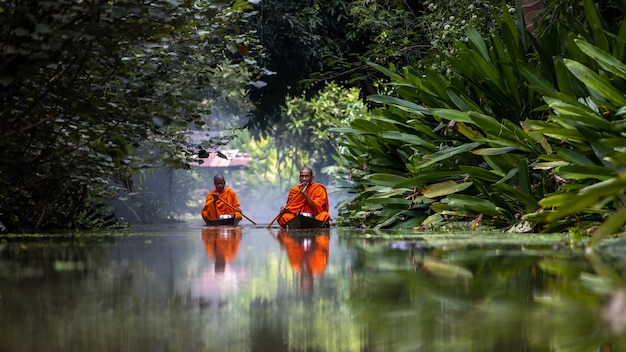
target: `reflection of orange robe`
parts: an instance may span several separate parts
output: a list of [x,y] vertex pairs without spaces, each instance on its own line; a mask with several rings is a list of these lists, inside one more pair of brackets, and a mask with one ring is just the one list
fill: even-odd
[[215,262],[216,268],[219,266],[231,262],[236,257],[241,239],[242,233],[242,229],[239,227],[207,227],[202,229],[202,239],[204,243],[206,252],[208,257]]
[[306,190],[307,195],[313,200],[316,206],[315,208],[311,206],[303,195],[299,193],[300,189],[299,185],[293,186],[290,190],[287,199],[288,206],[283,214],[278,218],[278,223],[281,227],[285,227],[288,221],[295,217],[295,214],[300,212],[313,214],[317,220],[324,221],[330,220],[329,209],[329,205],[327,193],[325,186],[319,183],[311,183]]
[[327,264],[329,253],[329,247],[330,237],[328,232],[323,232],[313,237],[303,237],[299,238],[290,236],[286,230],[281,230],[278,235],[278,239],[285,249],[291,266],[294,272],[299,273],[303,271],[315,276],[320,275],[325,271]]
[[[234,215],[239,220],[243,219],[241,213],[235,211],[223,202],[225,201],[237,209],[241,208],[235,191],[230,188],[225,187],[221,193],[214,189],[207,194],[205,204],[202,210],[202,218],[205,220],[218,220],[220,215]],[[213,196],[216,192],[223,201],[219,200],[214,202]]]

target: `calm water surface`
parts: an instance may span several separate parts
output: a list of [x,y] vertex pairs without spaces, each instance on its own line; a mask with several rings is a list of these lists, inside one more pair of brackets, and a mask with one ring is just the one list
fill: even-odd
[[248,224],[234,228],[210,228],[193,222],[115,231],[97,235],[44,235],[0,238],[0,351],[459,351],[626,351],[626,286],[624,279],[626,243],[615,240],[593,251],[585,250],[585,245],[562,236],[447,234],[422,234],[339,229],[287,232]]

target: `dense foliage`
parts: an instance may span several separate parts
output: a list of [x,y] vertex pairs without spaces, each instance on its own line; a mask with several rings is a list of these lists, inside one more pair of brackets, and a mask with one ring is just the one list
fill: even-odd
[[[252,175],[281,188],[303,164],[332,173],[358,196],[342,205],[343,225],[362,221],[381,227],[437,226],[462,221],[503,227],[526,221],[531,228],[552,231],[604,223],[598,233],[616,232],[623,224],[621,165],[622,141],[624,36],[622,3],[584,1],[571,6],[567,1],[445,1],[342,0],[301,2],[289,0],[249,1],[88,1],[74,2],[2,1],[0,15],[0,222],[13,230],[97,226],[111,213],[104,206],[108,197],[138,218],[167,217],[165,196],[183,201],[196,177],[172,178],[170,167],[186,169],[193,155],[203,156],[227,142],[215,130],[248,125],[252,138],[244,138],[261,163],[251,165]],[[525,31],[530,9],[538,11],[545,7],[532,33]],[[206,141],[194,143],[186,136],[191,129],[202,131]],[[137,198],[142,186],[157,187],[144,199]],[[136,210],[139,203],[155,205],[150,209]],[[369,94],[368,107],[358,100]],[[157,186],[168,180],[167,193]]]
[[407,64],[426,57],[428,52],[427,40],[418,21],[422,5],[418,2],[343,0],[324,1],[266,0],[254,5],[259,15],[251,17],[250,26],[258,33],[260,42],[268,54],[259,63],[267,70],[260,80],[264,83],[250,90],[250,96],[255,105],[249,125],[258,133],[278,136],[280,131],[273,131],[274,127],[279,126],[290,118],[283,111],[288,97],[301,97],[312,98],[331,81],[341,86],[359,88],[370,95],[376,92],[375,86],[382,75],[366,65],[366,60],[386,63]]
[[115,197],[117,187],[134,192],[131,176],[139,170],[164,164],[182,168],[198,148],[188,142],[185,134],[188,129],[210,125],[210,109],[221,93],[214,78],[222,75],[223,63],[236,63],[240,69],[229,80],[231,86],[242,86],[254,68],[246,69],[253,61],[244,58],[257,50],[253,42],[246,42],[246,33],[237,31],[237,23],[249,8],[248,1],[238,1],[227,7],[218,3],[190,1],[25,1],[9,0],[1,3],[0,24],[0,168],[0,222],[11,230],[90,226],[102,219],[102,206],[106,197]]
[[397,71],[373,64],[389,76],[395,89],[393,95],[372,96],[371,100],[386,105],[369,120],[352,121],[349,128],[335,129],[349,135],[342,154],[343,163],[360,193],[346,208],[347,217],[364,216],[381,227],[396,226],[438,226],[456,221],[505,227],[527,220],[536,230],[555,231],[604,223],[596,232],[602,234],[617,232],[624,222],[623,149],[624,80],[626,47],[623,39],[626,29],[620,20],[609,25],[591,1],[584,1],[584,22],[576,32],[532,36],[526,32],[519,8],[516,20],[505,11],[497,29],[487,40],[471,27],[467,32],[467,42],[456,42],[455,54],[448,59],[452,74],[448,75],[431,70],[418,70],[409,66]]

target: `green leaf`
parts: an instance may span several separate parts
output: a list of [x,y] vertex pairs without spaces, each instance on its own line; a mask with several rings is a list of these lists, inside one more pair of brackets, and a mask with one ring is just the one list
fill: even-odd
[[457,110],[449,109],[432,108],[431,111],[432,115],[440,118],[452,121],[456,121],[468,123],[473,123],[472,119],[469,116],[467,112]]
[[367,66],[368,65],[372,67],[386,75],[391,78],[395,81],[403,81],[403,77],[387,68],[373,62],[367,62]]
[[614,57],[597,47],[585,41],[576,38],[575,42],[578,47],[586,54],[590,57],[594,59],[602,68],[626,80],[626,65],[618,59]]
[[560,100],[547,97],[543,97],[551,109],[553,109],[559,113],[554,119],[565,124],[566,123],[570,125],[581,124],[600,129],[610,131],[612,127],[611,123],[602,117],[597,113],[594,112],[587,107],[583,107],[564,102]]
[[362,119],[351,121],[350,126],[353,128],[363,133],[370,134],[376,134],[380,131],[380,127],[368,120]]
[[418,226],[420,226],[427,217],[428,215],[423,212],[419,214],[411,217],[407,220],[399,222],[392,227],[392,228],[396,229],[397,228],[412,228]]
[[536,67],[529,64],[525,62],[520,61],[517,63],[519,72],[524,76],[529,83],[530,87],[534,89],[543,95],[553,96],[556,94],[556,90],[550,81],[543,76],[537,69]]
[[[480,33],[474,28],[470,26],[470,29],[466,32],[469,41],[472,45],[478,52],[484,61],[489,62],[491,59],[490,55],[484,40]],[[467,63],[468,65],[471,63]]]
[[437,162],[448,159],[456,155],[471,151],[480,145],[480,143],[467,143],[459,146],[441,150],[432,154],[426,156],[423,160],[418,163],[417,168],[424,168]]
[[405,100],[393,97],[381,95],[372,95],[368,97],[368,100],[378,103],[392,105],[397,107],[408,112],[422,114],[428,113],[428,109],[423,107],[419,105]]
[[562,166],[555,169],[555,173],[564,178],[570,180],[581,180],[585,179],[608,180],[615,177],[615,172],[612,170],[602,166],[590,165],[574,165],[570,166]]
[[578,165],[591,166],[596,164],[578,152],[568,149],[561,148],[557,148],[556,151],[557,155],[561,157],[564,160]]
[[469,211],[477,214],[482,213],[493,216],[499,216],[503,215],[497,207],[490,201],[466,195],[461,195],[456,194],[448,196],[448,204],[452,209],[457,210]]
[[405,180],[394,185],[393,184],[393,188],[409,188],[422,187],[427,184],[433,181],[440,181],[448,179],[448,178],[453,179],[463,178],[465,175],[456,171],[442,171],[422,170],[423,174],[417,176],[412,178],[408,178]]
[[[557,85],[559,91],[563,93],[563,95],[570,97],[575,100],[576,95],[573,88],[571,83],[572,81],[569,71],[561,59],[555,62],[555,69]],[[569,101],[570,103],[573,101]]]
[[505,183],[498,183],[493,186],[493,189],[507,196],[515,201],[521,202],[525,207],[526,212],[531,212],[535,211],[540,208],[538,201],[532,196],[532,194],[513,187]]
[[406,209],[410,204],[410,200],[394,197],[379,197],[375,198],[374,197],[367,199],[365,202],[368,204],[381,204],[385,206],[386,207],[392,206],[396,206],[400,205],[400,207],[396,207],[396,208],[401,209]]
[[610,101],[615,105],[622,106],[626,105],[626,97],[623,92],[609,84],[597,74],[585,66],[578,62],[564,58],[564,63],[571,72],[590,89],[593,90]]
[[389,174],[375,173],[377,174],[372,174],[368,175],[363,179],[365,179],[374,184],[381,186],[388,186],[390,187],[401,182],[406,180],[406,178],[401,176]]
[[612,214],[594,231],[594,235],[599,236],[606,236],[611,235],[615,233],[623,231],[623,227],[626,222],[626,207],[621,207],[619,210]]
[[413,145],[420,146],[424,147],[427,151],[433,152],[437,150],[437,147],[433,144],[414,134],[403,133],[396,131],[384,131],[378,134],[382,137],[386,139],[395,140]]
[[446,181],[434,184],[422,188],[420,191],[424,197],[431,198],[435,198],[451,194],[460,192],[472,186],[474,182],[462,182],[458,183],[454,181]]
[[472,101],[466,97],[462,95],[462,93],[457,89],[451,86],[448,90],[448,95],[451,100],[458,109],[462,111],[472,111],[483,112],[480,106],[476,104]]
[[461,165],[459,169],[467,174],[471,178],[478,180],[495,183],[501,179],[503,175],[493,170],[486,169],[481,167]]
[[544,207],[557,207],[547,218],[547,221],[554,221],[562,218],[568,215],[576,213],[585,210],[590,211],[592,207],[601,206],[606,199],[611,199],[617,194],[623,191],[626,187],[626,180],[621,178],[619,179],[611,179],[597,183],[582,189],[577,193],[571,193],[555,194],[544,198],[538,203]]
[[519,161],[518,172],[519,182],[521,190],[527,194],[532,194],[532,181],[531,183],[528,160],[524,158]]
[[473,150],[472,153],[478,155],[496,155],[505,154],[514,151],[518,150],[518,148],[512,147],[501,147],[499,148],[482,148]]
[[584,0],[583,3],[587,21],[590,26],[590,32],[592,35],[594,43],[596,43],[605,50],[609,50],[609,46],[607,38],[604,34],[605,30],[603,27],[603,21],[601,16],[596,6],[594,1],[590,0]]
[[363,132],[353,128],[345,127],[333,127],[329,128],[329,131],[344,134],[355,134],[360,135],[364,134]]
[[546,197],[539,201],[539,204],[544,207],[548,208],[565,206],[565,205],[574,203],[577,196],[575,193],[559,193],[557,194],[553,194]]

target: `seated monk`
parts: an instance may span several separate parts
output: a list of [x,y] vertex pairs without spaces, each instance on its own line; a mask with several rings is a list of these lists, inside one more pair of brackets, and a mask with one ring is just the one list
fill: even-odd
[[330,221],[328,196],[324,185],[319,183],[315,183],[312,168],[305,167],[300,170],[300,177],[299,175],[300,184],[290,188],[286,206],[281,207],[281,214],[277,221],[281,227],[286,227],[287,222],[295,217],[296,214],[300,213],[311,216],[318,220],[326,222]]
[[214,182],[215,188],[207,194],[206,201],[201,213],[202,217],[205,221],[220,219],[220,216],[233,216],[239,220],[242,220],[240,205],[235,191],[230,188],[225,186],[225,180],[223,175],[218,174],[214,178]]

